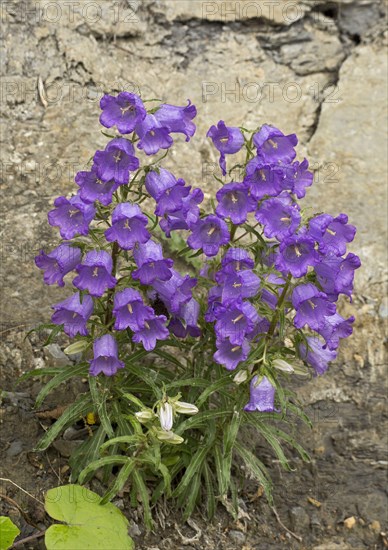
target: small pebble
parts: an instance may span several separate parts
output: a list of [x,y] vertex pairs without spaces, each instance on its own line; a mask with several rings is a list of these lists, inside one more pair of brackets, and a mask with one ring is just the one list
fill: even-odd
[[355,526],[356,522],[356,520],[354,516],[347,518],[343,522],[346,528],[351,529]]
[[242,544],[244,543],[246,539],[246,535],[240,531],[232,530],[230,531],[229,532],[229,536],[234,542],[238,544]]

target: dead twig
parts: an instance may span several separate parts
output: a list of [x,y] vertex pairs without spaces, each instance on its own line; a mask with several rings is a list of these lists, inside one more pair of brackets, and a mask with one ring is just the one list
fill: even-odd
[[300,542],[304,541],[303,540],[302,537],[301,537],[290,530],[284,525],[279,516],[278,513],[274,507],[271,507],[271,509],[275,516],[280,526],[288,533],[294,538]]
[[36,539],[43,536],[45,534],[46,530],[42,531],[33,535],[31,535],[14,543],[12,547],[13,548],[15,548],[23,545],[26,543]]
[[44,507],[44,503],[38,499],[30,493],[18,485],[13,481],[7,478],[0,478],[0,481],[6,482],[10,483],[29,496],[29,497],[33,499],[37,502],[42,506]]

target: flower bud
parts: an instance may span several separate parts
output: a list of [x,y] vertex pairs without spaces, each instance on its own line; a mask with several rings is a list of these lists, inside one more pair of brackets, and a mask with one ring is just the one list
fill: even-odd
[[200,411],[199,410],[195,405],[185,402],[184,402],[179,401],[175,402],[174,407],[176,412],[181,414],[192,415],[196,414]]
[[135,415],[138,421],[142,423],[145,423],[151,420],[156,416],[154,412],[150,409],[145,409],[141,411],[135,413]]
[[173,425],[173,410],[172,406],[169,402],[165,402],[160,405],[159,413],[159,417],[161,428],[166,431],[170,431]]
[[234,376],[233,381],[238,385],[246,381],[248,377],[248,373],[247,370],[241,370]]
[[176,434],[170,431],[166,431],[158,430],[156,433],[156,437],[161,441],[168,443],[177,445],[183,443],[184,439]]
[[272,364],[272,366],[278,370],[285,372],[292,373],[295,371],[294,367],[287,362],[281,359],[275,359]]

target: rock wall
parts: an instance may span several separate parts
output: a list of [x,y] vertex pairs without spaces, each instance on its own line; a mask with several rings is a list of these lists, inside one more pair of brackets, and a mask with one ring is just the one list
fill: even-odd
[[56,289],[45,287],[32,259],[40,248],[53,246],[58,234],[46,224],[46,215],[55,197],[72,191],[74,173],[83,167],[95,150],[107,141],[98,128],[99,100],[103,92],[115,92],[125,89],[140,91],[145,98],[157,97],[179,105],[189,98],[198,106],[198,131],[189,149],[182,140],[169,161],[171,167],[191,184],[202,184],[210,192],[217,159],[205,135],[208,126],[222,118],[230,124],[243,124],[251,128],[268,121],[288,132],[297,132],[302,145],[301,151],[311,159],[316,175],[316,184],[309,194],[308,203],[318,210],[349,213],[351,221],[359,227],[359,234],[353,248],[361,251],[364,267],[359,276],[359,284],[371,284],[382,279],[386,239],[384,150],[386,105],[385,98],[386,59],[383,48],[384,16],[383,2],[369,0],[328,2],[324,0],[231,1],[125,0],[34,1],[20,2],[16,0],[1,3],[2,36],[1,45],[1,94],[2,144],[1,177],[3,220],[2,229],[2,319],[5,324],[34,323],[48,318],[50,304],[64,295]]

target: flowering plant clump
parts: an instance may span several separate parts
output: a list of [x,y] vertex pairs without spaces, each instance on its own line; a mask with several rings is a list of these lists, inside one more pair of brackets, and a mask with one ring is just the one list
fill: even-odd
[[[228,126],[221,120],[206,133],[220,154],[220,167],[225,179],[214,178],[219,188],[211,204],[205,204],[202,189],[191,186],[161,165],[180,132],[189,143],[195,132],[196,107],[189,102],[185,107],[163,104],[147,109],[147,101],[132,93],[123,92],[115,96],[105,95],[101,101],[101,125],[113,130],[106,148],[95,152],[91,166],[74,177],[79,190],[69,198],[58,197],[48,215],[49,224],[58,227],[63,240],[55,250],[38,254],[35,264],[43,271],[45,284],[67,286],[66,298],[53,306],[52,338],[61,330],[75,341],[65,350],[67,354],[83,353],[81,363],[39,374],[55,375],[38,397],[39,404],[54,387],[74,376],[88,377],[90,391],[80,396],[48,431],[36,448],[43,450],[67,427],[83,416],[94,414],[92,434],[71,456],[72,481],[84,483],[99,469],[104,467],[104,479],[109,486],[102,502],[112,499],[128,481],[134,504],[140,495],[146,526],[152,527],[151,508],[164,494],[172,498],[188,518],[197,504],[205,501],[210,518],[214,513],[217,500],[236,510],[237,488],[232,474],[236,466],[257,479],[271,499],[271,481],[265,466],[252,447],[252,429],[269,444],[285,468],[291,467],[281,444],[294,447],[304,460],[309,457],[291,433],[298,419],[308,420],[287,384],[291,376],[322,375],[336,357],[340,339],[351,335],[354,318],[343,319],[335,305],[341,293],[351,297],[355,269],[361,265],[357,256],[345,250],[356,234],[346,215],[308,215],[298,204],[314,180],[307,161],[295,161],[297,138],[267,124],[254,131]],[[239,155],[238,161],[227,170],[232,155]],[[143,204],[152,205],[152,214]]]

